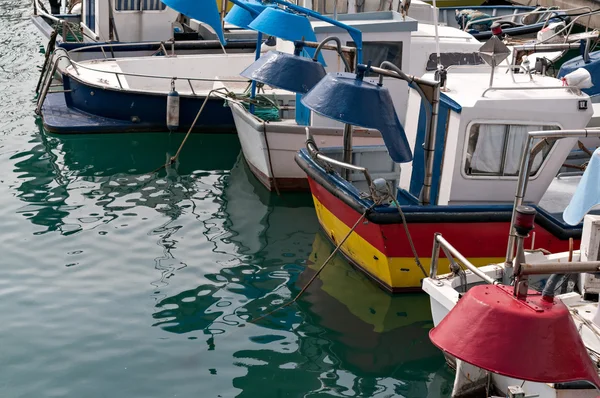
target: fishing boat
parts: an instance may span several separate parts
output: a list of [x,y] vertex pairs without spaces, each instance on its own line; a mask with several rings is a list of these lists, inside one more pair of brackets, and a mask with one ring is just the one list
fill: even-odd
[[[329,75],[315,86],[302,100],[313,111],[359,126],[378,126],[383,136],[389,135],[378,155],[373,154],[367,160],[372,166],[364,165],[362,157],[352,156],[353,147],[319,150],[313,139],[296,157],[297,163],[307,174],[318,217],[324,231],[336,243],[349,234],[340,249],[355,265],[386,289],[395,292],[419,289],[431,256],[431,244],[427,236],[439,232],[461,237],[460,230],[476,227],[479,235],[459,240],[456,245],[479,266],[499,261],[504,254],[502,239],[510,224],[511,191],[517,179],[520,152],[528,131],[539,129],[584,128],[592,115],[589,97],[574,86],[563,86],[561,81],[550,77],[511,73],[511,68],[480,66],[450,69],[442,86],[430,74],[421,79],[377,68],[375,73],[401,77],[423,85],[422,89],[411,89],[408,114],[418,116],[407,120],[407,135],[388,107],[381,108],[387,102],[380,86],[364,82],[356,86],[365,90],[345,91],[346,96],[373,95],[374,109],[381,109],[372,116],[362,110],[360,104],[334,103],[334,91],[352,87],[359,74],[342,78]],[[564,225],[558,212],[571,193],[557,188],[556,175],[574,144],[574,140],[565,140],[559,145],[539,144],[525,202],[538,205],[545,195],[553,196],[551,211],[540,209],[535,236],[528,244],[555,252],[567,249],[569,237],[580,238],[581,227]],[[480,54],[493,66],[497,65],[510,51],[494,38],[483,46]],[[402,163],[392,183],[379,178],[378,172],[388,174],[393,164]],[[366,222],[354,225],[362,216]]]
[[[140,57],[95,59],[77,62],[70,58],[65,49],[58,47],[51,61],[52,67],[46,64],[39,84],[40,92],[35,113],[41,114],[46,130],[56,133],[83,133],[149,131],[168,131],[233,132],[234,124],[230,109],[223,106],[223,98],[233,94],[243,97],[246,90],[253,95],[248,82],[238,77],[238,73],[255,60],[260,54],[259,50],[268,49],[268,45],[258,47],[254,53],[209,54],[156,57]],[[312,26],[306,15],[335,26],[341,23],[281,0],[281,7],[267,6],[259,3],[245,4],[239,9],[248,10],[250,22],[266,9],[274,11],[261,18],[263,26],[269,27],[281,25],[286,26],[285,35],[269,34],[291,41],[305,37],[312,40],[315,34]],[[219,43],[224,44],[225,39],[214,3],[192,3],[195,8],[188,10],[185,2],[180,4],[180,9],[203,20],[218,32]],[[62,90],[55,91],[51,90],[53,76],[62,62]],[[300,18],[299,25],[287,26],[277,18]],[[224,86],[225,82],[238,84],[240,91],[232,92]],[[263,43],[259,33],[257,43]]]
[[[550,253],[537,250],[528,250],[524,240],[534,232],[536,210],[532,207],[520,205],[519,197],[528,184],[520,186],[515,197],[514,213],[506,260],[500,263],[478,268],[466,258],[447,240],[437,233],[434,238],[432,266],[429,277],[423,280],[423,290],[429,295],[435,328],[430,332],[430,338],[445,354],[449,364],[457,369],[452,396],[457,397],[486,392],[487,396],[495,393],[510,397],[537,396],[541,398],[570,397],[597,397],[600,386],[597,364],[599,357],[600,314],[598,310],[598,295],[600,287],[597,271],[600,266],[599,240],[600,216],[587,213],[599,203],[600,150],[596,150],[583,176],[579,176],[574,196],[563,214],[564,220],[571,225],[578,224],[584,218],[580,247],[573,243],[567,251]],[[575,136],[600,135],[600,130],[534,131],[529,135],[553,140]],[[450,260],[452,272],[444,275],[438,274],[438,257],[441,251]],[[471,235],[471,231],[465,229],[462,234]]]
[[[177,11],[160,0],[137,0],[133,1],[123,0],[50,0],[50,10],[41,0],[34,0],[31,19],[43,38],[44,47],[51,41],[67,50],[84,49],[88,57],[103,58],[102,50],[94,45],[121,44],[112,49],[113,54],[129,56],[136,54],[141,56],[150,55],[160,50],[160,42],[167,43],[176,46],[183,42],[188,50],[203,39],[199,32],[201,22]],[[237,40],[234,26],[226,26],[226,35],[232,33],[229,39]],[[217,6],[224,14],[223,3],[218,0]],[[211,44],[221,49],[220,45],[214,40]]]
[[515,6],[482,6],[465,9],[461,7],[448,7],[440,8],[440,22],[460,29],[470,33],[479,40],[486,40],[495,35],[506,35],[512,37],[534,37],[541,30],[554,23],[569,23],[569,17],[567,12],[556,7],[547,8],[543,7]]
[[[234,101],[229,101],[245,158],[256,177],[270,190],[309,190],[305,174],[294,162],[294,154],[305,146],[305,128],[310,124],[310,132],[320,147],[342,146],[344,126],[313,113],[308,120],[294,92],[266,86],[260,94],[276,104],[280,103],[285,109],[277,117],[268,119],[263,115],[254,113],[246,106]],[[440,60],[445,66],[456,65],[476,65],[483,62],[478,53],[481,43],[468,34],[457,29],[441,26],[437,28],[439,40],[436,45],[435,26],[430,24],[417,24],[415,20],[394,11],[376,13],[339,15],[339,21],[350,26],[359,27],[362,33],[364,58],[376,64],[389,59],[397,66],[408,69],[410,73],[419,76],[438,68],[436,48],[440,50]],[[408,98],[407,84],[386,78],[386,83],[392,87],[394,103],[401,122],[405,121]],[[357,146],[381,145],[383,141],[380,134],[374,130],[356,128],[352,134]],[[332,72],[343,72],[344,64],[336,52],[322,52],[327,65],[326,70]],[[330,31],[325,29],[325,25],[314,23],[317,41],[325,40]],[[344,44],[352,40],[349,35],[338,33],[336,37]]]

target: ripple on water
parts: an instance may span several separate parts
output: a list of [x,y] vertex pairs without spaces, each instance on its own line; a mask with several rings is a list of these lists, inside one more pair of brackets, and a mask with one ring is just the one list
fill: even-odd
[[1,332],[0,357],[0,397],[89,397],[290,396],[449,396],[452,379],[439,352],[430,344],[426,334],[431,324],[426,296],[391,298],[337,256],[297,305],[286,307],[254,325],[245,323],[292,299],[333,249],[318,230],[310,195],[287,195],[282,199],[268,193],[252,178],[239,155],[239,144],[235,136],[193,135],[173,171],[147,175],[176,150],[183,136],[176,134],[136,134],[54,137],[41,132],[33,114],[40,41],[28,19],[30,2],[5,0],[0,13],[0,102],[3,116],[0,121],[0,217],[2,221],[0,297]]

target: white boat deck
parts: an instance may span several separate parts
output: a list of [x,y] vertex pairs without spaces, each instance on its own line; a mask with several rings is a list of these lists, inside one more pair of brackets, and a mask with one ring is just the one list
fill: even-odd
[[175,89],[182,95],[206,95],[209,91],[222,86],[222,80],[231,80],[227,83],[241,84],[247,87],[247,80],[238,74],[254,61],[255,54],[199,54],[190,55],[151,57],[138,57],[84,61],[75,64],[76,72],[72,66],[67,68],[67,73],[89,85],[118,90],[124,90],[148,93],[168,93],[171,88],[171,80],[175,77]]

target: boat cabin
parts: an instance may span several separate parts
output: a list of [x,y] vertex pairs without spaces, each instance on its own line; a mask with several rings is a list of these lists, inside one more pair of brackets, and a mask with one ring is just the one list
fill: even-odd
[[[460,68],[450,68],[446,87],[441,96],[438,126],[436,136],[431,203],[439,205],[455,205],[479,203],[495,204],[512,203],[524,144],[527,131],[585,128],[593,113],[589,97],[576,88],[562,86],[560,80],[540,75],[514,74],[504,67],[497,68],[490,83],[490,67]],[[417,201],[423,182],[424,168],[422,144],[426,128],[425,111],[417,92],[411,91],[407,113],[412,116],[406,122],[406,133],[415,153],[413,162],[402,164],[399,188],[400,195],[408,201]],[[577,139],[564,139],[546,145],[534,159],[525,202],[538,203],[561,167]]]
[[179,12],[167,7],[159,0],[83,0],[81,28],[90,41],[112,41],[116,40],[122,42],[157,41],[172,39],[173,35],[173,24],[178,20]]

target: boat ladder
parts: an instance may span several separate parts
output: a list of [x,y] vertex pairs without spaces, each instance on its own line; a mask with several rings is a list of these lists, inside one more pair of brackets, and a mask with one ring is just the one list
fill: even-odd
[[[48,56],[42,70],[36,91],[39,95],[38,96],[35,112],[38,116],[41,114],[41,110],[46,97],[49,92],[60,61],[65,57],[78,72],[74,65],[67,54],[58,54],[58,50],[66,52],[63,48],[58,48]],[[70,92],[70,90],[52,91],[54,92],[61,92],[63,93]]]

